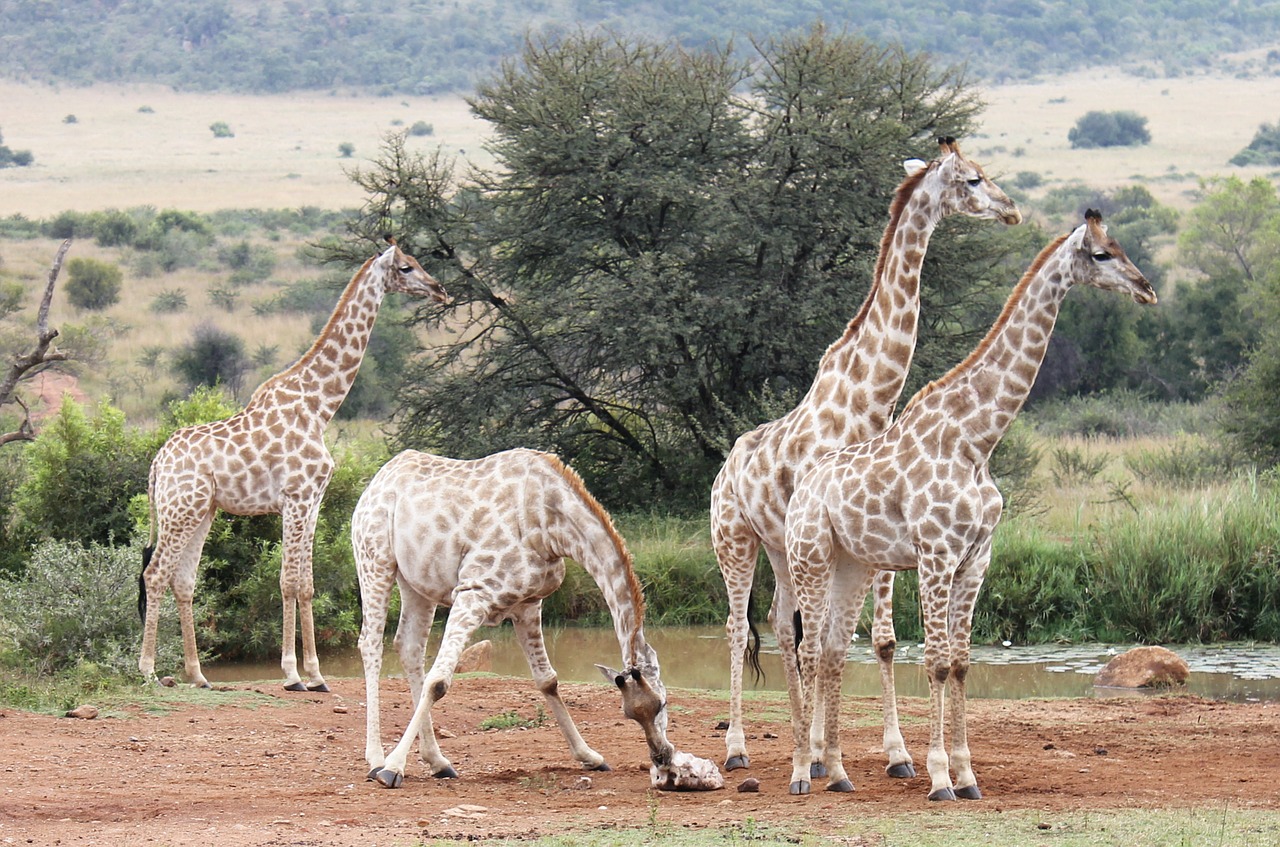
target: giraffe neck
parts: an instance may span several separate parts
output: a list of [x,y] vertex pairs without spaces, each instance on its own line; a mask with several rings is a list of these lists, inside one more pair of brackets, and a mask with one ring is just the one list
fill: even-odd
[[385,262],[377,262],[375,256],[365,263],[344,289],[336,307],[311,348],[290,368],[267,381],[256,391],[248,406],[296,404],[325,425],[330,421],[345,399],[359,371],[385,291]]
[[1063,301],[1073,282],[1070,276],[1065,236],[1048,246],[1035,261],[1014,289],[990,331],[968,357],[924,392],[946,392],[952,385],[957,392],[967,392],[972,402],[956,412],[961,417],[965,438],[985,462],[1022,408],[1038,375]]
[[882,236],[872,284],[858,313],[851,319],[842,336],[830,345],[824,354],[805,402],[818,406],[833,395],[849,397],[865,391],[866,404],[861,412],[870,425],[869,434],[885,428],[907,377],[917,338],[921,266],[932,234],[942,215],[930,192],[921,187],[928,171],[904,181],[895,195],[888,224]]
[[589,492],[575,472],[554,457],[547,457],[576,495],[561,504],[550,527],[556,553],[572,559],[582,566],[597,584],[610,611],[623,659],[627,667],[650,671],[657,678],[658,668],[656,653],[648,644],[643,632],[644,604],[643,593],[634,572],[633,558],[608,514]]

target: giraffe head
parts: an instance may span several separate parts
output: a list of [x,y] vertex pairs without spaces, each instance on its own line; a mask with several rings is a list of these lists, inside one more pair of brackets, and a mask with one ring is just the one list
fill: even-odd
[[954,137],[938,138],[939,156],[932,162],[926,163],[918,159],[907,160],[903,165],[909,176],[921,175],[918,190],[927,191],[934,199],[940,218],[957,213],[981,219],[998,220],[1008,225],[1019,224],[1022,216],[1015,203],[993,182],[987,177],[981,167],[963,156]]
[[624,671],[619,671],[600,665],[595,665],[607,681],[616,685],[621,692],[624,716],[640,724],[644,732],[652,763],[661,767],[671,765],[676,751],[667,737],[668,717],[666,707],[666,689],[659,676],[656,653],[645,643],[636,659],[636,665]]
[[377,263],[383,266],[386,281],[385,290],[389,292],[399,292],[416,297],[429,297],[437,303],[447,302],[447,294],[442,284],[423,269],[416,259],[402,251],[391,234],[384,237],[390,246],[379,258]]
[[1099,212],[1091,209],[1085,212],[1085,222],[1068,237],[1064,246],[1068,249],[1071,282],[1127,294],[1137,303],[1151,305],[1157,303],[1157,295],[1145,277],[1129,259],[1115,239],[1108,235]]

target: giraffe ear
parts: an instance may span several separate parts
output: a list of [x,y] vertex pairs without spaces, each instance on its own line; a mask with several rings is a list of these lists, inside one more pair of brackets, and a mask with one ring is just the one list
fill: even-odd
[[927,163],[923,160],[917,158],[905,159],[903,165],[905,171],[908,176],[915,176],[927,167]]

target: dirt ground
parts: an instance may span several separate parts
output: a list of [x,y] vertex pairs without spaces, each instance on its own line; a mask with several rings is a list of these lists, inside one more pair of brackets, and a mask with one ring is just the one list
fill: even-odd
[[[788,796],[789,746],[785,703],[775,696],[747,701],[751,770],[729,773],[724,790],[704,793],[650,793],[645,748],[638,728],[622,717],[616,691],[603,684],[562,684],[561,691],[587,742],[606,755],[615,770],[585,774],[571,758],[554,722],[532,729],[480,730],[482,720],[513,710],[533,719],[542,700],[527,679],[461,676],[435,712],[444,750],[462,776],[455,780],[429,779],[413,755],[403,788],[389,791],[365,780],[363,681],[356,679],[331,680],[332,694],[288,693],[267,683],[227,688],[258,691],[257,706],[228,693],[226,705],[181,707],[162,715],[129,712],[85,721],[0,709],[0,844],[81,845],[411,845],[424,838],[520,837],[659,824],[680,827],[724,826],[749,821],[806,833],[845,833],[856,816],[938,809],[927,801],[928,777],[894,781],[883,775],[877,700],[865,697],[845,702],[845,763],[857,787],[854,794]],[[1195,696],[1037,701],[970,700],[970,739],[984,800],[961,805],[988,811],[1214,807],[1280,809],[1273,776],[1280,773],[1280,703],[1220,703]],[[722,692],[671,691],[671,739],[680,749],[723,762],[723,732],[716,729],[728,706]],[[409,718],[407,684],[395,678],[383,681],[383,740],[388,743]],[[911,699],[903,707],[904,735],[919,765],[927,743],[927,701]],[[748,775],[760,781],[758,794],[736,791]]]

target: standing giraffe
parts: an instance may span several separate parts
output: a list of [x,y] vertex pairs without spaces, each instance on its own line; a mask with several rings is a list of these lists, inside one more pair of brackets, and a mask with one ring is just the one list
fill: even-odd
[[[712,487],[710,512],[713,543],[729,597],[728,635],[730,659],[730,726],[726,736],[726,770],[749,767],[742,715],[743,662],[748,640],[750,596],[759,546],[764,546],[775,576],[776,588],[770,616],[782,652],[793,708],[798,708],[795,662],[786,645],[791,644],[793,603],[784,548],[784,521],[794,484],[824,453],[868,439],[887,426],[907,375],[916,342],[921,267],[931,234],[942,219],[955,213],[1017,225],[1022,216],[1012,201],[972,162],[965,158],[953,138],[940,138],[938,158],[927,164],[918,159],[904,162],[908,175],[895,192],[868,295],[840,338],[827,348],[809,391],[797,407],[779,419],[764,424],[738,438]],[[891,776],[914,776],[914,769],[898,728],[892,677],[894,638],[891,615],[892,575],[888,575],[879,598],[873,642],[879,659],[884,691],[884,743]]]
[[[282,665],[286,690],[327,691],[316,654],[312,613],[312,546],[320,504],[335,465],[323,440],[325,428],[344,400],[358,372],[384,295],[391,290],[443,302],[447,296],[442,286],[388,236],[389,249],[365,262],[343,291],[336,308],[314,344],[293,366],[267,380],[256,390],[245,409],[226,420],[182,428],[170,437],[152,462],[149,481],[151,536],[139,581],[139,610],[145,624],[139,668],[145,678],[153,679],[159,605],[167,588],[172,587],[180,614],[187,679],[199,687],[210,687],[199,664],[192,610],[197,571],[203,546],[217,509],[238,515],[281,514],[283,526],[283,550],[280,582],[283,602]],[[305,682],[298,676],[296,650],[295,602],[300,616]]]
[[[805,633],[797,649],[803,695],[801,711],[793,715],[794,752],[791,794],[810,793],[810,751],[807,739],[813,720],[825,719],[827,790],[853,791],[842,764],[838,736],[840,685],[846,648],[876,570],[918,570],[925,635],[924,666],[931,690],[931,738],[927,760],[932,800],[980,799],[967,742],[965,708],[973,607],[991,557],[992,535],[1002,512],[1002,499],[988,469],[988,458],[1022,407],[1039,371],[1063,298],[1076,283],[1128,294],[1139,304],[1155,304],[1157,297],[1151,286],[1102,226],[1100,214],[1090,209],[1083,224],[1042,251],[1012,293],[991,330],[966,359],[915,395],[892,426],[871,440],[825,456],[798,484],[787,513],[786,544],[798,613]],[[950,755],[944,747],[944,687],[949,685]],[[951,783],[949,764],[956,766],[956,784]]]
[[[401,786],[409,751],[417,735],[421,758],[435,778],[455,778],[459,775],[437,745],[429,711],[448,692],[459,657],[477,628],[510,619],[533,676],[575,758],[590,769],[609,770],[604,758],[585,743],[559,695],[557,675],[546,654],[541,625],[542,600],[561,586],[565,573],[564,556],[579,562],[596,581],[611,612],[626,672],[596,666],[621,690],[625,714],[642,725],[655,767],[671,768],[676,752],[667,739],[666,695],[656,655],[643,633],[644,600],[627,547],[607,514],[573,471],[552,454],[518,448],[468,462],[410,450],[397,455],[377,473],[355,506],[351,531],[364,614],[359,644],[365,672],[367,711],[366,756],[370,777],[389,789]],[[386,756],[380,741],[379,691],[383,633],[393,585],[400,587],[401,609],[395,641],[416,709],[397,746]],[[437,655],[424,681],[425,648],[436,607],[452,606]]]

